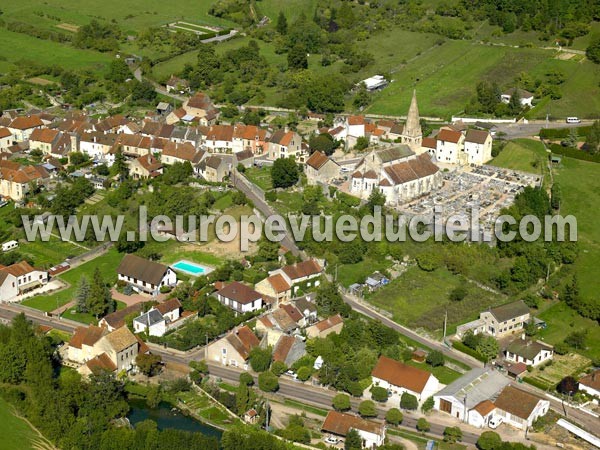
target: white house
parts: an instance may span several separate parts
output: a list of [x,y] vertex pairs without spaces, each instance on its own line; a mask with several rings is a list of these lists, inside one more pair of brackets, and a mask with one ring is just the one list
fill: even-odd
[[459,421],[468,423],[474,426],[481,428],[487,424],[495,408],[490,406],[488,402],[509,384],[509,379],[498,372],[489,368],[475,368],[445,387],[434,395],[434,408],[439,411],[447,413]]
[[529,366],[536,366],[545,362],[553,358],[553,347],[542,342],[529,339],[524,335],[520,338],[516,339],[509,344],[505,351],[505,359],[511,362],[519,363],[523,363]]
[[517,388],[511,385],[507,385],[502,391],[494,402],[496,408],[495,415],[502,417],[503,422],[519,429],[525,429],[532,426],[534,421],[543,416],[549,411],[550,402],[530,393]]
[[241,283],[234,281],[223,288],[216,293],[217,299],[224,305],[234,310],[237,314],[242,314],[247,312],[256,311],[263,307],[263,299],[261,294],[253,289]]
[[252,349],[259,346],[260,342],[258,338],[248,326],[243,326],[233,330],[224,337],[210,344],[206,351],[206,359],[218,362],[226,366],[232,366],[242,368],[248,371],[248,359]]
[[579,389],[593,396],[600,398],[600,368],[587,375],[583,377],[579,380]]
[[[533,107],[532,103],[534,99],[534,94],[530,92],[523,89],[516,89],[520,100],[521,106],[526,106]],[[515,88],[511,88],[501,93],[501,101],[508,104],[512,96],[515,91]]]
[[401,395],[405,392],[416,396],[420,403],[438,391],[439,387],[439,382],[437,378],[427,371],[407,365],[392,359],[381,355],[372,373],[373,384],[384,388],[390,390],[395,394]]
[[441,163],[456,164],[460,162],[460,155],[463,145],[465,137],[461,132],[444,128],[439,131],[437,136],[436,160]]
[[373,449],[383,445],[385,440],[386,432],[386,428],[382,423],[366,420],[356,416],[331,410],[328,414],[321,428],[322,431],[336,436],[345,437],[351,429],[356,430],[362,439],[362,447],[368,449]]
[[[48,283],[48,272],[34,267],[25,261],[13,264],[7,267],[0,268],[0,274],[2,274],[0,279],[2,295],[2,299],[12,298],[16,295],[15,290],[19,293],[32,289],[40,285]],[[4,295],[10,295],[15,294],[5,298]]]
[[466,162],[469,164],[474,164],[481,165],[492,159],[492,136],[488,131],[472,129],[468,129],[465,137],[463,150],[466,156]]
[[117,270],[118,276],[118,280],[124,281],[132,286],[135,291],[147,293],[152,295],[156,295],[160,292],[160,288],[164,286],[175,286],[177,283],[177,277],[175,272],[169,267],[162,264],[144,259],[135,255],[127,254],[121,262]]
[[18,295],[18,291],[17,278],[12,274],[4,270],[0,270],[0,301],[3,302],[8,301],[12,299]]
[[302,147],[302,139],[300,135],[293,131],[288,131],[281,129],[272,134],[268,142],[268,158],[272,160],[280,158],[286,158],[291,156],[295,157],[296,162],[304,164],[306,155]]
[[180,318],[181,303],[178,299],[173,298],[152,308],[146,312],[137,317],[133,321],[133,325],[135,333],[146,332],[151,336],[162,336],[169,330],[171,325]]
[[12,145],[12,142],[13,136],[11,132],[8,128],[2,127],[0,127],[0,150],[2,150],[6,149]]

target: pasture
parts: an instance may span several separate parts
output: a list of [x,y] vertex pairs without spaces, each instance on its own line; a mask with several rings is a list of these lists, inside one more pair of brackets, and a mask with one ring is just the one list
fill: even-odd
[[0,397],[0,431],[2,434],[2,448],[6,450],[50,450],[55,447],[51,444],[24,420],[14,415],[10,404]]
[[547,171],[547,166],[548,156],[541,142],[528,139],[519,139],[509,142],[499,155],[492,160],[489,164],[500,167],[538,174],[545,174]]

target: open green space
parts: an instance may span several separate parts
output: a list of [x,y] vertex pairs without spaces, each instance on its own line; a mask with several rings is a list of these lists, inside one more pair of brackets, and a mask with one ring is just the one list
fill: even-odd
[[543,174],[547,172],[548,153],[546,151],[542,142],[528,139],[517,139],[508,143],[498,156],[491,161],[490,164],[496,166],[532,173]]
[[48,312],[73,300],[80,280],[82,276],[86,276],[90,280],[92,279],[95,269],[99,269],[105,281],[110,283],[114,283],[117,277],[116,270],[123,256],[113,247],[106,253],[58,276],[62,280],[69,283],[69,287],[53,294],[37,296],[23,301],[22,304],[33,308]]
[[44,449],[49,448],[44,439],[39,436],[25,421],[15,416],[10,405],[5,400],[0,397],[0,431],[2,434],[2,448],[6,450]]
[[253,183],[265,191],[272,189],[271,174],[270,167],[265,166],[260,168],[256,167],[249,168],[244,172],[244,176]]
[[39,239],[29,242],[20,242],[18,250],[24,257],[29,257],[33,260],[36,267],[47,268],[62,262],[66,259],[85,253],[86,249],[68,242],[64,241],[51,235],[49,242],[44,242]]

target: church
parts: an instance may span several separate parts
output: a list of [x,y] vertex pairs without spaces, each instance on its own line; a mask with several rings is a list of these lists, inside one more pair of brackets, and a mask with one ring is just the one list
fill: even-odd
[[350,177],[349,193],[365,199],[369,197],[375,188],[385,194],[387,206],[396,206],[427,194],[443,185],[442,175],[439,169],[432,161],[428,152],[422,153],[422,143],[423,139],[415,90],[413,95],[406,122],[400,137],[400,145],[388,148],[370,151],[356,166],[354,172]]

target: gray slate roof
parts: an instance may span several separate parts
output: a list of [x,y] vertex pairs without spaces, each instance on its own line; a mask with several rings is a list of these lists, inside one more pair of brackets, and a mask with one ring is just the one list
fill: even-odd
[[148,310],[149,311],[134,319],[134,321],[142,324],[148,327],[152,326],[164,320],[163,315],[159,311],[155,309]]
[[466,405],[469,410],[484,400],[493,400],[505,386],[509,384],[509,380],[497,371],[487,368],[475,368],[450,384],[436,394],[435,397],[453,397],[464,403],[466,396]]

